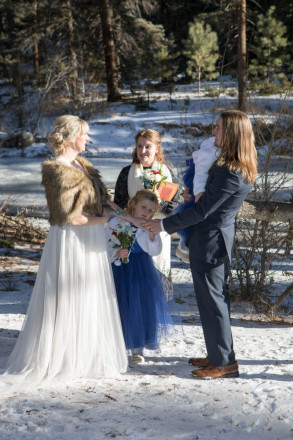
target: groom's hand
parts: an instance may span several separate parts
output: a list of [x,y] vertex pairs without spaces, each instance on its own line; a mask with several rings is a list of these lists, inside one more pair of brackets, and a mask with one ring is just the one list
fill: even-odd
[[148,230],[153,233],[156,234],[162,231],[161,224],[161,220],[159,219],[155,219],[157,220],[147,220],[143,222],[143,228],[146,230]]

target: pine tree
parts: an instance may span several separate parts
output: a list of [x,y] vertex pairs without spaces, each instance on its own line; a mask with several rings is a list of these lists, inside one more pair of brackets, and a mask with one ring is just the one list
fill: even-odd
[[218,58],[218,38],[216,33],[212,31],[210,25],[206,25],[201,21],[194,19],[193,23],[189,23],[189,29],[188,38],[183,42],[185,47],[184,54],[187,59],[187,67],[186,72],[193,78],[197,78],[198,82],[198,90],[200,93],[200,82],[203,75],[210,79],[214,78],[218,75],[215,71],[215,65]]
[[116,62],[116,49],[114,40],[113,36],[112,25],[112,21],[110,9],[109,0],[98,0],[98,4],[101,21],[103,40],[105,59],[107,82],[108,101],[117,101],[121,99],[121,96],[118,84],[118,72]]
[[137,67],[139,70],[140,78],[154,79],[159,77],[162,73],[163,66],[161,65],[162,57],[166,60],[167,54],[160,53],[161,50],[167,50],[164,38],[164,30],[162,26],[153,24],[149,21],[145,20],[136,20],[136,24],[139,36],[137,40],[138,44],[139,44],[136,49],[137,55]]
[[162,82],[167,82],[172,81],[175,71],[174,66],[174,62],[176,55],[174,52],[174,43],[171,37],[168,39],[168,43],[165,39],[162,47],[155,51],[153,58],[154,58],[154,63],[160,76]]
[[113,26],[113,30],[116,47],[116,53],[122,82],[128,83],[144,78],[152,78],[159,77],[162,72],[163,66],[160,61],[160,56],[159,51],[167,45],[163,26],[155,23],[155,19],[157,11],[157,2],[153,0],[112,0]]
[[289,59],[289,55],[286,49],[288,42],[286,35],[287,30],[285,25],[279,20],[275,18],[276,6],[271,6],[266,15],[261,14],[258,16],[256,29],[257,29],[251,50],[251,51],[256,57],[250,61],[250,74],[255,77],[263,78],[269,81],[276,78],[283,78],[284,74],[282,70],[285,61]]

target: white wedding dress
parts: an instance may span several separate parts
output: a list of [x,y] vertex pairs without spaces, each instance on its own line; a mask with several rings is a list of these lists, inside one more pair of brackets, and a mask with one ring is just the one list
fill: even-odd
[[44,384],[70,383],[78,379],[95,379],[103,377],[112,377],[127,370],[127,358],[111,267],[108,256],[104,224],[94,226],[51,226],[43,252],[36,280],[24,324],[8,362],[6,371],[0,378],[0,395],[10,390],[20,391]]

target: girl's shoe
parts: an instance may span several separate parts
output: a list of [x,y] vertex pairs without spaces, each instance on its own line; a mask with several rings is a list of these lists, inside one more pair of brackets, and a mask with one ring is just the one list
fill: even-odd
[[145,359],[144,361],[144,356],[139,354],[135,354],[133,355],[132,355],[130,359],[130,363],[141,364],[139,363],[144,363]]

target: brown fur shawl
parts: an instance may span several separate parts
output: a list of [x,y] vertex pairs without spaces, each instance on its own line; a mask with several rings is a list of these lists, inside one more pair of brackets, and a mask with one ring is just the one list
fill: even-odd
[[45,188],[48,206],[50,214],[49,221],[51,225],[63,225],[67,224],[76,216],[80,215],[83,211],[91,215],[98,216],[102,216],[103,209],[106,205],[109,198],[106,188],[102,182],[100,174],[92,165],[89,161],[81,157],[75,158],[86,171],[85,173],[77,168],[68,165],[63,162],[52,159],[44,161],[42,167],[42,183]]

